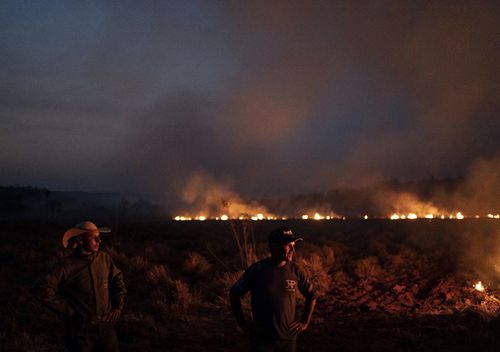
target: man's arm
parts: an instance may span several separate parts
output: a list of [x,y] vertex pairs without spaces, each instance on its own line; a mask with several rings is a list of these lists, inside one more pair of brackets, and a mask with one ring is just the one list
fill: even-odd
[[65,299],[59,295],[59,288],[64,279],[64,274],[63,265],[59,263],[41,280],[38,283],[35,287],[35,296],[46,306],[55,312],[62,315],[69,316],[73,315],[75,311]]
[[313,299],[308,298],[307,300],[306,298],[304,310],[302,316],[301,323],[305,324],[307,328],[308,324],[309,325],[316,303],[316,298],[311,298]]
[[123,274],[114,264],[111,258],[109,258],[110,262],[110,272],[109,277],[111,302],[113,307],[112,311],[108,314],[104,320],[110,322],[114,324],[119,320],[124,304],[127,291],[125,285],[123,278]]
[[295,321],[290,324],[289,328],[292,334],[295,336],[299,333],[307,329],[309,325],[316,303],[316,298],[306,298],[304,309],[302,316],[300,321]]
[[246,329],[247,325],[246,319],[245,319],[242,307],[241,301],[241,297],[233,293],[230,293],[230,303],[232,311],[236,319],[238,326],[244,330]]
[[127,292],[124,281],[122,271],[118,269],[110,258],[110,272],[109,276],[110,288],[110,296],[111,294],[113,308],[122,309],[124,305]]
[[303,313],[300,321],[295,321],[290,324],[289,328],[291,333],[295,336],[302,331],[306,330],[308,328],[316,303],[316,294],[311,282],[307,277],[305,273],[299,268],[297,268],[297,274],[299,281],[299,290],[305,298],[305,304]]
[[245,318],[242,307],[241,298],[253,287],[255,279],[256,271],[256,266],[252,265],[245,271],[241,277],[231,288],[229,294],[231,309],[236,319],[238,326],[244,330],[248,330],[248,324]]

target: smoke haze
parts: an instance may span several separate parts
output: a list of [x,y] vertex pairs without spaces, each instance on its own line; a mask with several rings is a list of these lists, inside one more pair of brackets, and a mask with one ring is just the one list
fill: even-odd
[[2,183],[41,185],[57,189],[75,189],[156,192],[192,205],[200,200],[184,197],[200,174],[217,184],[231,184],[231,192],[243,196],[262,197],[327,190],[341,186],[357,187],[392,178],[407,180],[432,177],[466,177],[464,188],[454,195],[445,195],[454,208],[465,204],[476,211],[498,206],[500,109],[499,64],[500,10],[497,1],[387,1],[377,2],[263,1],[216,3],[202,1],[140,4],[73,3],[24,6],[15,2],[4,2],[2,19],[5,25],[0,42],[5,52],[0,73],[5,83],[0,93]]

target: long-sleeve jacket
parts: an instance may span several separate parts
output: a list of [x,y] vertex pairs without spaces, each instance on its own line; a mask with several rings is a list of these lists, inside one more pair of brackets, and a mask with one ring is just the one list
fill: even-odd
[[98,252],[89,256],[83,256],[76,253],[65,258],[55,265],[51,272],[42,279],[39,286],[39,297],[43,303],[55,311],[65,315],[72,315],[75,311],[84,318],[89,319],[99,318],[107,314],[114,308],[123,309],[126,290],[122,273],[114,264],[110,256],[104,252]]

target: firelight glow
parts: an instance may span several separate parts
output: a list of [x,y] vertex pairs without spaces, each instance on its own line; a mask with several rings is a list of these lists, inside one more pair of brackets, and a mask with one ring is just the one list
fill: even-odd
[[485,292],[485,286],[481,283],[483,282],[479,281],[478,282],[473,285],[473,286],[476,290],[481,292]]
[[324,219],[324,217],[318,213],[315,213],[314,216],[314,220],[320,220]]
[[[296,217],[292,216],[290,217],[271,214],[267,214],[259,213],[255,215],[251,215],[241,214],[237,216],[231,216],[227,214],[224,214],[216,216],[210,216],[206,214],[201,215],[178,215],[172,218],[176,221],[194,221],[219,220],[223,221],[232,220],[243,220],[262,221],[266,220],[271,221],[293,219],[310,220],[314,220],[318,221],[323,220],[346,220],[347,216],[341,216],[334,214],[327,215],[316,212],[301,215]],[[366,214],[360,217],[352,217],[352,219],[360,218],[365,220],[372,219],[408,220],[425,219],[429,220],[440,219],[462,220],[467,218],[474,219],[479,219],[483,218],[488,219],[500,219],[500,214],[495,214],[491,213],[483,216],[477,215],[471,215],[467,217],[460,211],[457,212],[441,214],[434,214],[430,213],[420,214],[415,212],[403,213],[395,213],[385,216],[373,216]]]

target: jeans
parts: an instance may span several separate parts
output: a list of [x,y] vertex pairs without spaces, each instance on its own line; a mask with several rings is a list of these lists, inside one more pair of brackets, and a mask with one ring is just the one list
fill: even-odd
[[97,321],[99,322],[75,321],[74,320],[69,324],[66,339],[66,347],[69,352],[91,352],[95,351],[110,352],[119,352],[119,347],[117,335],[113,325],[107,322]]
[[296,352],[296,339],[280,339],[276,337],[272,337],[268,334],[262,332],[257,329],[253,329],[250,333],[250,344],[252,352]]

